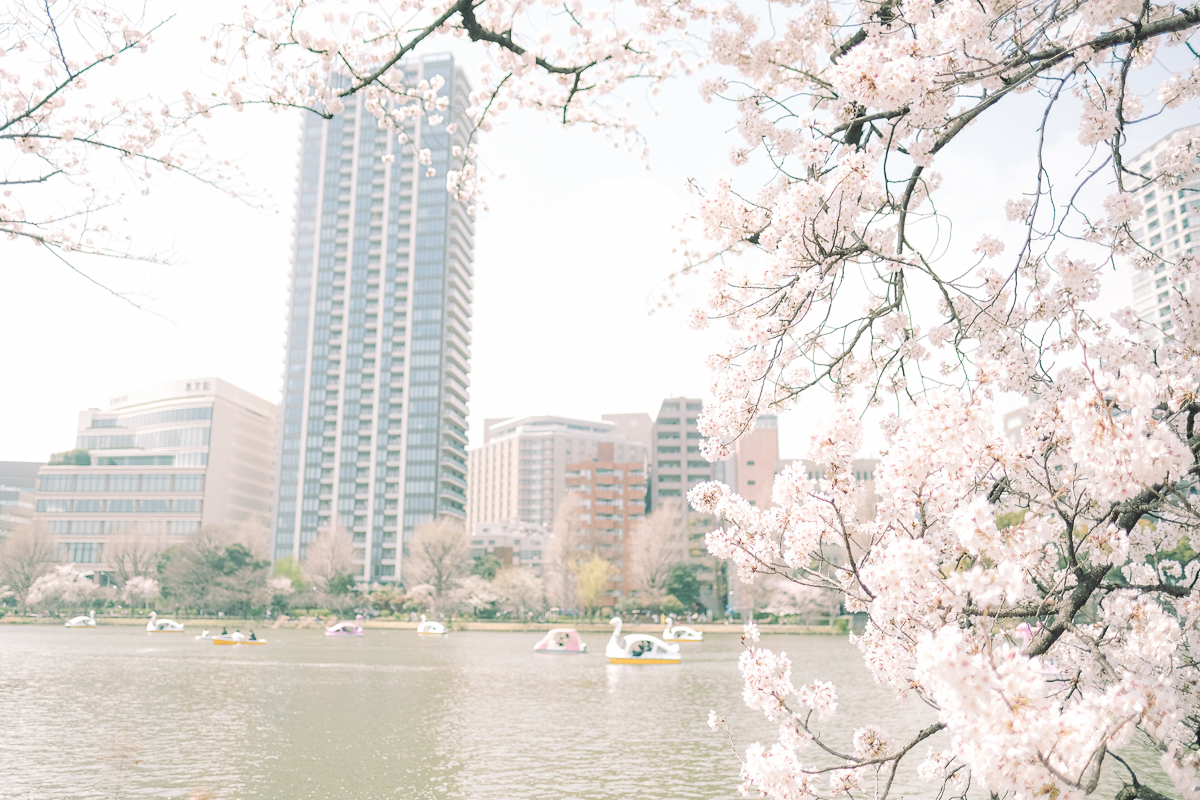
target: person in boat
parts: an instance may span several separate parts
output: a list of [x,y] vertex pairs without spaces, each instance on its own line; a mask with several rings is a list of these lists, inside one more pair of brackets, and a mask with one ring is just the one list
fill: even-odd
[[249,639],[249,641],[256,641],[256,635],[252,630]]
[[224,637],[229,635],[227,629],[223,627],[220,635]]

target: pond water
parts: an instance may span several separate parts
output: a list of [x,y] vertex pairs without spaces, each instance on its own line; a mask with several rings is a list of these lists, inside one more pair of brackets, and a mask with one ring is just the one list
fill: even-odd
[[[607,635],[582,634],[591,652],[585,655],[539,655],[532,652],[538,633],[457,632],[445,637],[421,637],[408,630],[368,630],[362,639],[328,639],[318,630],[270,630],[262,647],[220,647],[187,633],[150,635],[135,627],[101,626],[93,630],[3,625],[0,636],[0,797],[27,800],[50,798],[344,798],[351,800],[382,798],[587,798],[593,800],[737,797],[739,764],[724,733],[713,733],[705,723],[710,708],[728,716],[738,743],[772,739],[775,728],[743,705],[736,662],[742,648],[737,633],[708,635],[702,644],[684,644],[684,662],[677,666],[609,665],[602,655]],[[899,739],[931,723],[933,714],[917,702],[897,704],[869,678],[856,649],[840,636],[766,636],[762,643],[794,658],[793,681],[834,680],[839,692],[839,714],[824,728],[826,741],[846,747],[855,726],[877,721]],[[927,797],[930,788],[915,779],[916,758],[894,787],[893,797]]]

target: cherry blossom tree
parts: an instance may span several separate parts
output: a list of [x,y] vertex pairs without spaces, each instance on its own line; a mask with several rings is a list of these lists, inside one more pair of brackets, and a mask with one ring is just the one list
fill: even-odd
[[536,575],[530,567],[509,567],[500,569],[491,585],[498,596],[499,608],[522,618],[531,613],[541,613],[546,607],[545,586],[541,578]]
[[176,170],[209,185],[233,192],[237,170],[204,155],[190,122],[205,112],[184,89],[176,100],[125,95],[106,79],[119,64],[136,70],[138,57],[152,45],[156,31],[170,18],[148,19],[125,11],[126,4],[78,0],[12,1],[0,8],[0,236],[45,247],[65,265],[91,280],[77,259],[77,255],[157,259],[161,256],[136,245],[121,216],[121,201],[131,193],[149,193],[154,175]]
[[148,606],[150,600],[159,596],[160,588],[157,580],[146,575],[135,575],[126,580],[120,592],[120,597],[132,606],[140,603]]
[[56,612],[63,607],[72,608],[100,600],[110,600],[114,592],[110,589],[106,589],[99,586],[86,574],[70,564],[62,564],[36,579],[30,588],[24,602],[29,606],[52,610]]
[[455,603],[455,594],[460,582],[468,575],[470,562],[470,544],[460,521],[450,517],[440,517],[424,522],[417,526],[412,540],[406,544],[403,576],[406,584],[420,584],[412,589],[413,595],[425,593],[422,587],[429,587],[429,606],[436,612],[452,610]]
[[683,516],[681,504],[665,502],[641,520],[634,529],[625,546],[624,554],[627,587],[651,598],[657,598],[666,594],[666,587],[673,568],[682,562],[686,547],[686,537],[682,522]]
[[[687,269],[710,283],[709,302],[692,314],[693,326],[725,325],[731,334],[711,360],[714,398],[701,419],[709,459],[723,459],[761,412],[787,410],[812,390],[830,391],[844,405],[813,440],[808,458],[831,467],[817,482],[793,467],[777,478],[772,509],[754,507],[717,483],[692,490],[693,506],[727,521],[708,546],[749,581],[770,573],[819,590],[835,589],[870,621],[857,643],[877,681],[934,708],[938,722],[904,741],[868,724],[843,748],[819,736],[820,722],[836,712],[836,689],[826,684],[793,685],[789,659],[759,646],[752,625],[742,663],[748,703],[781,725],[778,743],[749,747],[743,761],[744,790],[780,799],[890,792],[902,760],[925,757],[919,772],[941,796],[977,787],[997,797],[1081,796],[1115,773],[1123,798],[1158,797],[1117,752],[1137,735],[1153,743],[1177,793],[1200,798],[1195,648],[1200,642],[1199,568],[1172,556],[1197,523],[1191,492],[1198,474],[1196,359],[1200,349],[1196,263],[1191,257],[1152,249],[1134,236],[1151,190],[1186,204],[1200,142],[1186,131],[1150,164],[1129,163],[1127,132],[1200,94],[1197,59],[1144,97],[1131,82],[1167,50],[1174,62],[1200,22],[1200,8],[1116,0],[1051,3],[797,0],[771,4],[769,19],[736,4],[642,2],[594,8],[570,1],[559,12],[527,2],[400,4],[394,18],[379,6],[279,0],[265,15],[249,15],[218,44],[254,65],[253,53],[267,53],[274,72],[254,101],[336,110],[360,92],[384,126],[411,115],[440,114],[435,87],[407,83],[397,66],[411,49],[441,33],[481,43],[490,56],[468,114],[480,130],[510,102],[636,138],[629,120],[610,113],[616,91],[631,80],[659,81],[689,68],[680,41],[714,70],[702,93],[735,102],[739,117],[733,162],[765,161],[774,177],[747,195],[727,179],[697,191],[704,243],[686,247]],[[938,205],[939,165],[973,124],[1005,125],[1005,109],[1021,94],[1036,96],[1043,109],[1027,183],[967,256],[941,233],[955,216]],[[1166,273],[1174,297],[1166,340],[1128,309],[1108,319],[1089,312],[1106,269],[1120,260]],[[874,519],[856,520],[861,492],[851,464],[862,442],[861,410],[886,403],[895,408],[877,481],[881,498]],[[1048,127],[1065,117],[1092,158],[1084,170],[1064,172],[1044,150]],[[1020,441],[1010,442],[993,426],[996,399],[1007,392],[1034,397]],[[468,200],[478,191],[466,149],[448,184]]]

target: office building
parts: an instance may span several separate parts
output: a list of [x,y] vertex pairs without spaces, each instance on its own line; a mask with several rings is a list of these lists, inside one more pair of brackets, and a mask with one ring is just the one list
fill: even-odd
[[36,504],[35,492],[24,489],[0,484],[0,544],[4,541],[8,536],[21,530],[33,522]]
[[246,526],[269,531],[273,493],[277,406],[217,378],[196,378],[147,387],[112,399],[105,410],[93,408],[80,412],[74,450],[59,454],[39,469],[35,518],[44,522],[59,546],[60,560],[104,568],[104,543],[114,534],[135,532],[162,538],[167,545],[203,525]]
[[471,541],[471,559],[478,559],[486,554],[494,555],[503,566],[526,567],[532,569],[536,575],[541,576],[550,538],[549,530],[538,524],[515,521],[496,523],[481,523],[474,529]]
[[602,444],[612,447],[607,461],[643,464],[647,448],[616,432],[618,423],[589,421],[550,416],[532,416],[502,420],[490,419],[485,422],[484,443],[470,453],[468,530],[475,530],[479,524],[497,522],[524,522],[551,527],[566,493],[568,465],[589,464],[600,458]]
[[[1172,261],[1184,253],[1192,254],[1200,240],[1200,173],[1169,189],[1152,185],[1143,190],[1140,197],[1145,210],[1143,217],[1134,224],[1133,236],[1137,243]],[[1132,278],[1133,308],[1140,318],[1156,326],[1159,331],[1152,335],[1157,342],[1165,335],[1170,336],[1173,323],[1169,318],[1171,306],[1168,267],[1165,263],[1159,263],[1150,270],[1134,271]],[[1151,175],[1162,166],[1163,153],[1177,134],[1200,132],[1200,126],[1174,131],[1126,163],[1134,170],[1144,175]]]
[[8,462],[0,461],[0,543],[8,536],[30,524],[33,518],[36,501],[35,497],[38,470],[43,466],[43,462]]
[[11,462],[0,461],[0,485],[36,493],[38,472],[45,462]]
[[679,508],[686,537],[686,552],[682,554],[687,563],[693,564],[702,587],[701,602],[711,610],[717,603],[716,598],[725,596],[719,585],[721,580],[718,561],[708,553],[704,535],[716,527],[716,520],[709,515],[699,513],[692,509],[686,500],[688,491],[697,484],[715,479],[716,468],[699,453],[702,436],[697,427],[697,418],[703,409],[703,402],[697,398],[676,397],[663,400],[652,427],[653,452],[651,458],[648,512],[668,504]]
[[[355,566],[358,580],[400,580],[404,545],[417,525],[436,516],[465,517],[473,245],[473,223],[464,204],[449,196],[446,172],[456,166],[451,151],[467,145],[469,88],[461,69],[447,56],[427,56],[399,66],[413,85],[428,81],[449,104],[444,112],[409,121],[401,132],[381,127],[361,96],[328,121],[311,114],[305,117],[286,358],[278,500],[275,524],[275,557],[303,557],[307,545],[323,528],[347,531],[361,555]],[[420,152],[429,151],[432,167],[418,163]]]

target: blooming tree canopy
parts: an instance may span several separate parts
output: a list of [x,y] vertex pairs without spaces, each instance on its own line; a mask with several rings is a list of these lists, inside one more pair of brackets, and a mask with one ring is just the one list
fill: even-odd
[[85,574],[70,564],[64,564],[56,567],[50,572],[36,579],[27,594],[26,604],[31,606],[53,608],[78,606],[103,597],[106,593]]
[[[717,483],[693,489],[691,503],[725,520],[707,544],[748,582],[765,573],[842,593],[847,608],[867,612],[868,628],[856,641],[877,681],[934,709],[937,722],[903,742],[871,724],[840,749],[819,736],[820,722],[837,712],[836,687],[819,682],[795,686],[787,657],[759,647],[752,626],[742,663],[748,703],[781,725],[778,743],[749,747],[742,765],[745,791],[782,799],[890,792],[901,761],[916,758],[933,794],[980,789],[998,797],[1080,797],[1114,774],[1124,799],[1158,797],[1117,752],[1138,734],[1153,744],[1178,795],[1200,798],[1200,716],[1194,646],[1200,646],[1200,566],[1181,556],[1198,524],[1196,503],[1200,268],[1188,254],[1160,251],[1135,237],[1150,191],[1187,207],[1200,141],[1185,131],[1149,163],[1131,163],[1126,134],[1200,95],[1200,66],[1187,43],[1200,24],[1200,7],[1125,0],[861,0],[781,0],[760,15],[737,3],[647,0],[593,6],[584,2],[270,0],[217,32],[213,58],[234,76],[216,98],[187,97],[186,115],[260,102],[333,114],[356,95],[399,139],[406,119],[445,124],[446,102],[436,86],[407,79],[403,58],[441,35],[470,40],[487,54],[448,185],[465,202],[479,194],[472,138],[509,105],[542,109],[564,123],[589,125],[636,146],[638,133],[617,97],[633,80],[655,84],[696,67],[706,68],[704,95],[737,104],[736,164],[758,160],[771,166],[771,179],[747,194],[726,179],[701,191],[697,213],[707,244],[688,247],[688,267],[712,287],[692,324],[727,326],[728,342],[710,358],[715,399],[700,419],[708,458],[721,459],[761,412],[787,410],[812,389],[831,390],[843,406],[812,439],[809,458],[830,468],[818,481],[793,468],[777,477],[772,509],[753,507]],[[938,206],[939,169],[972,123],[1003,127],[1010,94],[1037,97],[1045,114],[1032,139],[1035,167],[969,256],[946,255],[939,224],[955,214]],[[1164,274],[1172,306],[1167,337],[1128,308],[1108,318],[1090,312],[1106,268],[1119,259]],[[853,474],[864,406],[893,403],[874,519],[856,518],[862,487]],[[1043,148],[1048,125],[1068,117],[1092,159],[1085,169],[1064,171]],[[1005,391],[1031,397],[1027,424],[1014,443],[994,427],[996,399]],[[16,96],[4,75],[8,118],[25,119],[49,89]],[[1135,89],[1151,64],[1188,62],[1149,93]],[[1001,238],[1006,223],[1023,234]]]
[[138,575],[129,579],[121,589],[121,597],[130,604],[143,603],[147,602],[151,599],[159,596],[160,592],[158,581],[153,578]]

